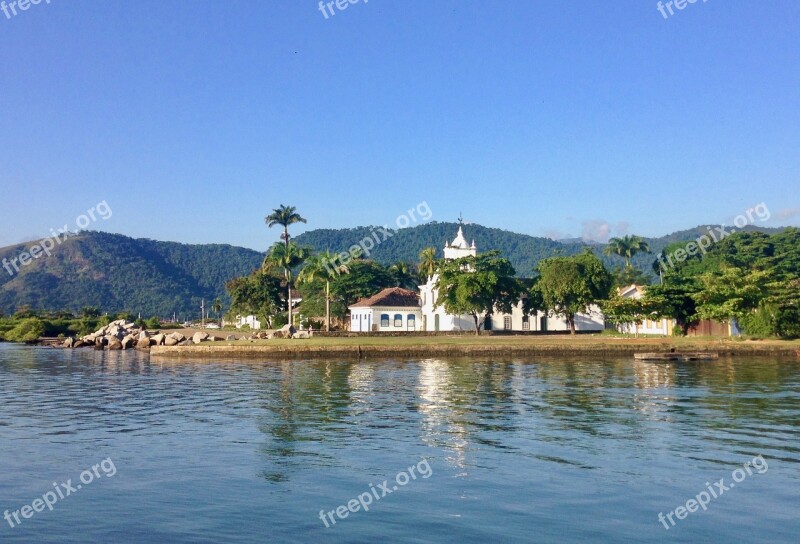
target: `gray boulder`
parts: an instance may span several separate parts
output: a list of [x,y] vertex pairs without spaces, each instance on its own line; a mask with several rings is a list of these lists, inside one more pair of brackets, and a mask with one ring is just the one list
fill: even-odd
[[192,340],[194,344],[198,344],[205,340],[209,337],[208,333],[202,332],[197,332],[192,336]]
[[307,339],[309,338],[309,334],[307,331],[303,330],[304,331],[299,331],[295,332],[292,336],[293,339]]

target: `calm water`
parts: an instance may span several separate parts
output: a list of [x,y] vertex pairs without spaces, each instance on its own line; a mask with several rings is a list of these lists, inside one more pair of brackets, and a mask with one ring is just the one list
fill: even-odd
[[[397,360],[354,362],[217,362],[197,364],[151,361],[144,354],[61,350],[0,345],[0,511],[16,511],[43,495],[71,479],[74,492],[15,526],[0,519],[0,542],[170,542],[662,542],[796,542],[800,524],[800,361],[743,358],[706,363],[654,364],[629,360],[567,359]],[[760,454],[766,462],[731,488],[666,531],[658,519],[707,489],[706,482],[732,483],[733,471]],[[318,514],[374,492],[385,479],[391,492],[354,513],[327,529]],[[407,475],[410,466],[417,468],[414,480]],[[81,475],[90,482],[77,490]]]

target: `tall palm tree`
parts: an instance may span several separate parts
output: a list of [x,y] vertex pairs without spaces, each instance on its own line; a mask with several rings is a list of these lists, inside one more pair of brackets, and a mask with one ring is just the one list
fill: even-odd
[[437,267],[436,251],[436,247],[427,247],[422,250],[419,255],[419,260],[418,269],[420,276],[424,275],[428,277],[432,276],[435,272]]
[[270,272],[283,267],[287,288],[288,323],[292,326],[292,285],[293,277],[292,270],[303,263],[308,257],[310,253],[310,249],[297,246],[294,242],[285,245],[279,242],[273,245],[264,260],[262,267],[265,272]]
[[215,298],[213,302],[211,307],[212,311],[216,312],[218,317],[218,319],[220,322],[220,326],[222,326],[220,313],[222,309],[222,303],[220,299],[219,298]]
[[326,331],[330,332],[331,312],[331,308],[330,283],[341,274],[345,273],[349,273],[349,268],[344,264],[336,264],[337,255],[327,250],[319,254],[313,255],[307,260],[306,264],[297,277],[299,282],[306,283],[312,283],[320,279],[325,282],[326,319],[325,323]]
[[[282,204],[271,213],[264,218],[265,222],[269,228],[278,225],[283,226],[283,231],[281,238],[287,251],[289,250],[290,237],[288,231],[289,225],[302,222],[307,224],[307,220],[298,214],[294,206],[287,206]],[[290,325],[293,324],[292,314],[291,293],[291,283],[288,279],[290,274],[290,270],[285,270],[285,275],[289,284],[288,315],[288,321]]]
[[626,267],[631,267],[631,260],[634,255],[641,252],[646,253],[651,253],[649,245],[641,237],[634,235],[627,235],[621,238],[615,237],[610,239],[606,247],[604,248],[603,253],[610,256],[617,255],[624,258],[626,263]]
[[278,225],[284,228],[281,238],[286,246],[288,246],[290,237],[288,231],[289,226],[296,223],[307,223],[307,220],[298,214],[294,206],[288,206],[281,204],[279,208],[274,209],[273,212],[265,217],[265,222],[269,228]]

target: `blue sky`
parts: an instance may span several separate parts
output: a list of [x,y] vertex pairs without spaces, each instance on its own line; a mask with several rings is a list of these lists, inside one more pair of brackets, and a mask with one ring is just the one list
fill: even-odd
[[665,19],[651,0],[499,2],[362,0],[326,19],[312,0],[222,2],[44,0],[8,18],[0,11],[0,246],[41,236],[76,219],[103,200],[114,215],[89,227],[134,236],[196,243],[219,242],[264,249],[279,236],[264,227],[263,216],[281,203],[295,205],[310,222],[294,230],[392,223],[409,208],[426,201],[437,221],[453,221],[461,211],[467,221],[535,235],[594,237],[630,233],[653,236],[700,224],[725,222],[763,201],[771,210],[771,225],[800,225],[800,3],[793,1],[710,0],[689,5]]

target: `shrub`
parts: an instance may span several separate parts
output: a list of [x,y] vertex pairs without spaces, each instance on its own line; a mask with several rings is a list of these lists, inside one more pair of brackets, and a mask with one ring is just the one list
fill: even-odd
[[158,318],[156,317],[151,317],[151,318],[145,321],[146,327],[149,329],[157,329],[161,328],[161,324]]
[[32,317],[23,319],[12,329],[5,333],[4,336],[6,340],[14,342],[35,342],[43,335],[45,328],[44,323],[38,318]]

